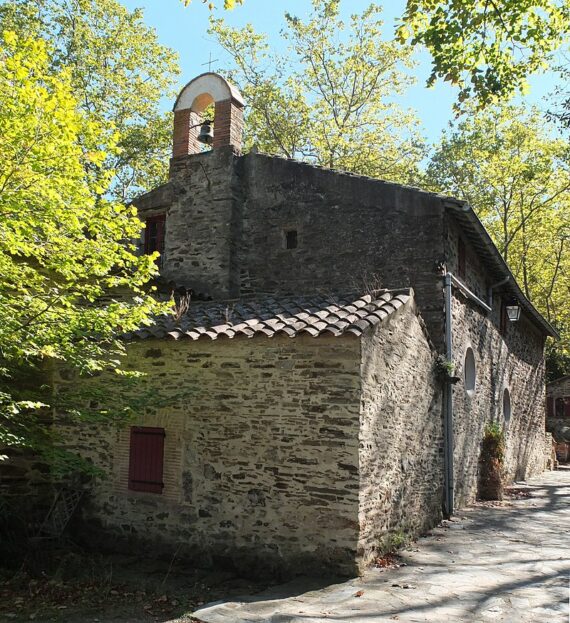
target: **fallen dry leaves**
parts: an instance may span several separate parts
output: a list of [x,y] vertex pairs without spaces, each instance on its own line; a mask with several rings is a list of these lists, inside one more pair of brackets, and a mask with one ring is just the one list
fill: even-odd
[[122,610],[127,609],[140,612],[149,617],[161,616],[172,613],[180,604],[178,599],[170,597],[166,594],[155,594],[142,590],[136,590],[120,584],[103,585],[99,582],[85,582],[77,581],[61,582],[51,579],[28,579],[20,577],[16,580],[0,583],[0,610],[7,619],[25,619],[34,620],[42,614],[42,619],[49,614],[66,610],[99,611],[109,608]]
[[398,568],[405,565],[402,559],[399,555],[392,553],[388,553],[384,555],[376,558],[374,562],[374,567],[382,569],[389,569]]

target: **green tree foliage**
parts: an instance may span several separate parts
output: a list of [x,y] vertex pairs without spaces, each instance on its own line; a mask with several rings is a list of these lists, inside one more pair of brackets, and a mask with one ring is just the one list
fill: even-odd
[[74,93],[79,105],[89,118],[98,123],[109,139],[118,130],[118,150],[108,154],[105,166],[115,172],[109,189],[115,198],[124,201],[163,182],[166,175],[171,146],[171,115],[162,113],[159,106],[162,97],[173,97],[173,85],[179,71],[176,54],[158,43],[156,32],[144,24],[141,9],[130,12],[116,0],[5,0],[0,7],[0,29],[12,30],[29,37],[46,39],[51,44],[50,69],[55,72],[64,67],[69,69]]
[[136,256],[133,241],[139,237],[141,226],[134,209],[106,198],[112,174],[103,167],[109,156],[120,157],[119,147],[109,136],[109,124],[97,121],[79,108],[71,70],[61,67],[55,75],[49,46],[43,40],[18,36],[14,31],[3,31],[0,68],[0,446],[31,446],[44,450],[42,429],[37,427],[38,400],[50,405],[50,389],[42,393],[39,370],[50,362],[62,362],[86,374],[117,365],[124,348],[116,335],[144,324],[159,307],[145,290],[145,285],[156,270],[152,256]]
[[563,339],[551,351],[551,356],[563,361],[570,353],[570,218],[570,151],[566,141],[552,137],[540,111],[513,106],[501,106],[470,114],[446,131],[429,165],[427,175],[431,186],[467,200],[480,217],[527,296],[552,324],[561,331]]
[[570,131],[570,59],[564,64],[560,65],[557,69],[559,76],[549,107],[548,116],[549,119],[556,122],[563,133]]
[[[506,100],[518,92],[525,93],[528,88],[527,77],[547,67],[551,53],[567,41],[570,30],[570,6],[567,0],[407,0],[406,7],[396,34],[399,41],[413,46],[424,45],[432,55],[432,72],[427,84],[432,86],[437,79],[446,80],[459,87],[457,110],[462,110],[462,103],[468,100],[476,101],[480,107]],[[225,0],[224,9],[233,9],[244,0]],[[216,8],[216,3],[204,0],[212,10]],[[191,0],[181,0],[187,7]]]
[[284,54],[271,53],[265,35],[257,34],[250,24],[242,29],[229,28],[220,18],[211,21],[211,32],[235,62],[228,74],[239,86],[247,101],[246,144],[267,152],[305,160],[321,165],[402,182],[412,182],[416,177],[417,165],[425,152],[415,115],[398,107],[397,98],[413,80],[403,71],[412,66],[411,51],[382,39],[379,7],[371,6],[359,15],[353,15],[347,24],[339,18],[339,0],[312,0],[313,12],[305,21],[286,13],[283,36],[289,47]]
[[[236,5],[243,4],[243,0],[224,0],[223,5],[224,9],[229,10],[234,9]],[[202,0],[203,4],[207,4],[211,11],[216,8],[216,4],[210,0]],[[188,6],[192,0],[181,0],[185,6]]]
[[483,106],[508,98],[517,92],[527,92],[527,76],[546,67],[549,55],[567,40],[570,29],[570,6],[567,0],[408,0],[401,24],[397,34],[401,42],[425,45],[432,56],[432,72],[427,84],[433,84],[438,77],[448,81],[460,88],[458,99],[459,106],[468,100]]

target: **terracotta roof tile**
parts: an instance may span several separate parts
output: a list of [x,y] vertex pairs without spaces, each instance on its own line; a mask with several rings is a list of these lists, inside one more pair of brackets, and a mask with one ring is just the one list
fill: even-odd
[[347,334],[361,335],[371,327],[383,320],[408,301],[412,295],[411,289],[394,291],[380,291],[373,295],[322,295],[291,297],[280,299],[269,297],[229,302],[192,302],[186,315],[179,320],[167,315],[157,318],[153,325],[126,335],[127,339],[147,339],[151,337],[194,340],[203,339],[233,338],[240,336],[252,337],[256,335],[271,337],[278,334],[294,337],[300,334],[306,334],[316,337],[325,334],[336,336]]

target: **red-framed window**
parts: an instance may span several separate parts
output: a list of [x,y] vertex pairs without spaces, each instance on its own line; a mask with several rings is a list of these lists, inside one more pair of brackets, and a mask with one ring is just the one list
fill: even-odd
[[148,254],[158,251],[162,255],[164,248],[165,224],[165,214],[161,214],[159,215],[153,216],[146,219],[145,238],[145,253]]
[[458,240],[458,275],[461,279],[465,279],[466,271],[466,252],[465,245],[461,237]]
[[547,417],[553,417],[554,415],[554,398],[552,397],[547,397]]
[[161,494],[164,486],[163,479],[164,442],[165,434],[164,428],[148,427],[131,427],[130,434],[129,477],[128,486],[130,490]]

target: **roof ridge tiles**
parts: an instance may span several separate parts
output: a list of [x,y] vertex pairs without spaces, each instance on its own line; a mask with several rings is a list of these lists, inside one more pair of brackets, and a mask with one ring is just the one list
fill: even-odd
[[264,296],[244,302],[236,301],[230,306],[227,301],[200,302],[192,306],[181,320],[167,315],[158,317],[155,324],[127,334],[125,339],[144,339],[169,337],[176,340],[187,338],[194,340],[206,337],[211,339],[261,335],[269,337],[282,334],[294,337],[303,333],[316,337],[325,333],[335,336],[350,334],[362,335],[364,331],[380,322],[412,298],[413,293],[409,288],[391,291],[385,290],[365,293],[309,295],[296,297],[286,296],[281,299],[275,296]]

